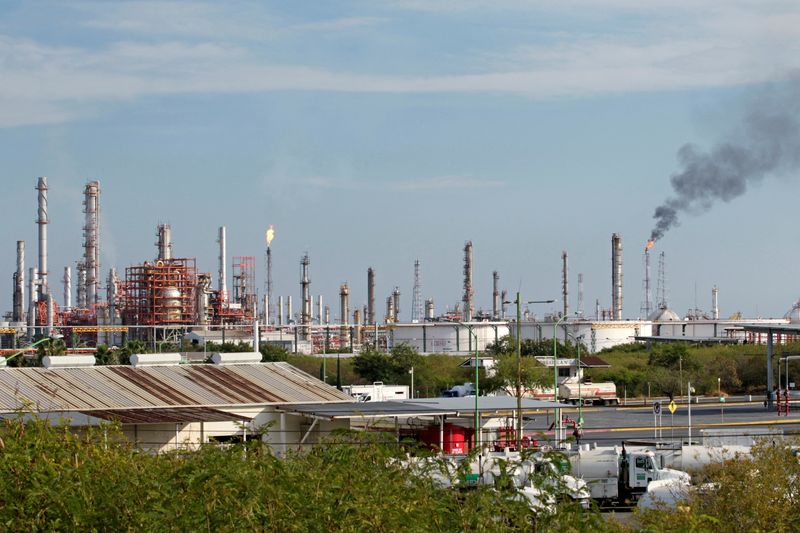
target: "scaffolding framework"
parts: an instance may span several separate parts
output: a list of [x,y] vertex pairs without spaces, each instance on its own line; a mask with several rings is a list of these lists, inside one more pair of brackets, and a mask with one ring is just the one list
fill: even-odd
[[255,317],[257,308],[256,279],[256,260],[255,256],[234,256],[232,265],[233,269],[233,295],[232,302],[239,305],[243,309],[245,317]]
[[162,260],[126,268],[126,273],[123,296],[124,305],[123,310],[124,323],[128,325],[177,325],[194,323],[194,299],[197,280],[195,259],[177,258],[176,259]]

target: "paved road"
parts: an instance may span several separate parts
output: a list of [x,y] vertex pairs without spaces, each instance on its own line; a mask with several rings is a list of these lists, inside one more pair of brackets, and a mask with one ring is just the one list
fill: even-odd
[[[691,412],[692,437],[697,440],[703,433],[712,433],[721,429],[726,433],[741,434],[757,429],[763,431],[768,429],[779,430],[785,433],[800,431],[800,409],[794,409],[788,416],[778,415],[774,409],[767,411],[760,402],[753,403],[693,404]],[[584,430],[582,442],[595,442],[599,445],[617,444],[623,440],[653,439],[655,434],[654,416],[652,405],[635,407],[599,407],[583,408]],[[689,422],[687,403],[680,403],[673,416],[662,404],[661,425],[661,440],[688,440]],[[549,431],[553,418],[551,413],[538,413],[525,424],[526,433],[544,432],[550,440],[553,432]],[[578,408],[563,409],[564,415],[572,419],[578,419]],[[571,436],[571,428],[566,435]]]

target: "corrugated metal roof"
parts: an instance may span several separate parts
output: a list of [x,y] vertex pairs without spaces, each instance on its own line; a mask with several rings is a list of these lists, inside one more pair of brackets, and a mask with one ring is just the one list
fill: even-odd
[[236,421],[249,422],[252,418],[205,407],[193,407],[189,408],[152,408],[82,411],[83,414],[112,421],[117,421],[123,424],[182,423],[187,422],[213,422]]
[[284,362],[228,365],[189,365],[133,368],[126,366],[106,366],[86,368],[0,368],[0,412],[29,408],[40,412],[177,407],[228,407],[234,405],[278,405],[315,402],[353,402],[351,397]]

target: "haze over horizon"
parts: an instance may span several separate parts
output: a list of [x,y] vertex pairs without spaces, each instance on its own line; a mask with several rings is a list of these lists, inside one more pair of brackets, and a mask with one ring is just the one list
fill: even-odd
[[[228,256],[256,255],[259,292],[263,289],[265,229],[274,223],[274,295],[292,295],[299,310],[299,262],[304,251],[311,255],[311,294],[321,294],[336,318],[338,285],[350,282],[352,309],[366,302],[366,268],[376,269],[378,309],[396,284],[402,291],[401,320],[410,320],[414,259],[422,262],[423,297],[435,299],[437,314],[461,301],[463,242],[473,241],[476,307],[491,309],[491,271],[499,270],[502,287],[527,299],[561,298],[561,250],[570,254],[570,308],[577,308],[577,273],[585,274],[585,314],[593,316],[595,299],[610,307],[610,243],[612,232],[622,233],[624,252],[624,316],[638,318],[642,294],[642,252],[654,226],[653,211],[675,193],[669,178],[686,170],[678,152],[689,142],[702,154],[749,137],[741,131],[751,108],[796,85],[800,50],[800,4],[779,0],[689,1],[569,0],[557,4],[511,0],[392,0],[380,3],[347,1],[319,4],[175,2],[10,2],[0,6],[0,156],[4,188],[0,207],[5,215],[0,244],[0,313],[10,309],[16,240],[26,240],[26,266],[36,266],[36,177],[49,179],[49,245],[51,289],[60,303],[62,271],[81,257],[82,188],[89,179],[101,181],[101,275],[154,258],[156,223],[171,223],[176,257],[197,257],[198,269],[216,276],[217,226],[228,227]],[[780,134],[776,144],[791,163],[762,167],[741,195],[719,194],[712,209],[692,202],[653,248],[652,284],[655,288],[657,253],[666,252],[670,306],[680,314],[695,306],[709,311],[711,286],[719,286],[721,315],[781,317],[800,295],[793,281],[800,260],[792,214],[799,187],[790,136]],[[538,317],[562,306],[531,306]]]

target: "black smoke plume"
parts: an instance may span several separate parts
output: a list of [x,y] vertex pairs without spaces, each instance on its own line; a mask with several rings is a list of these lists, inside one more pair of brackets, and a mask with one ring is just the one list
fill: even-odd
[[775,84],[751,97],[738,129],[729,136],[729,140],[721,142],[708,151],[702,151],[692,144],[685,144],[678,151],[677,156],[681,170],[670,177],[674,195],[655,209],[654,216],[656,223],[649,240],[654,241],[663,237],[668,230],[679,223],[679,215],[683,213],[698,214],[708,211],[718,201],[728,202],[746,193],[750,185],[770,176],[796,172],[800,166],[800,77],[795,75],[787,81]]

